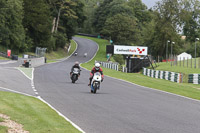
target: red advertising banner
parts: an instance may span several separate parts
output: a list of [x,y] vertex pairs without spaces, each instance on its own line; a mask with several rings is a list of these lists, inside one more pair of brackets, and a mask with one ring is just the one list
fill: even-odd
[[7,56],[10,57],[11,55],[11,50],[8,49],[7,52]]

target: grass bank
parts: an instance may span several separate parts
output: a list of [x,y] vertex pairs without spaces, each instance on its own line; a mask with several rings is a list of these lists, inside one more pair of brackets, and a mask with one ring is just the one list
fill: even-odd
[[[32,133],[66,133],[70,132],[75,133],[80,132],[76,129],[68,122],[62,117],[60,116],[53,110],[47,105],[36,98],[8,92],[0,92],[0,113],[3,114],[10,116],[12,120],[13,120],[23,125],[25,130],[29,131]],[[5,133],[7,132],[2,132],[6,130],[6,128],[4,127],[0,127],[0,129],[1,133]]]
[[[140,85],[168,92],[196,99],[200,100],[200,85],[189,84],[187,83],[182,83],[180,84],[165,80],[161,79],[157,79],[146,76],[140,73],[124,73],[117,71],[105,68],[103,68],[104,74],[109,76],[124,80]],[[89,62],[87,63],[82,64],[81,66],[90,70],[94,65],[94,61],[97,60],[102,61],[106,61],[106,45],[110,43],[106,40],[88,37],[78,36],[79,37],[90,39],[98,43],[99,45],[99,50],[97,53],[95,58]],[[174,69],[173,68],[168,71],[174,71]]]
[[76,43],[72,40],[71,41],[71,46],[69,51],[68,53],[67,49],[62,49],[60,48],[56,51],[54,51],[50,53],[48,53],[45,55],[47,59],[47,63],[54,62],[55,62],[60,59],[65,58],[69,56],[75,51],[76,47]]
[[12,60],[9,58],[1,57],[0,55],[0,60]]
[[[192,66],[190,66],[187,67],[185,62],[185,66],[183,67],[183,60],[182,62],[178,62],[178,63],[177,67],[176,65],[172,65],[171,66],[171,62],[165,63],[167,62],[162,62],[157,65],[159,66],[154,69],[159,70],[169,71],[178,72],[186,74],[189,74],[200,73],[200,69],[199,68],[194,68],[194,60],[193,58],[193,64],[192,62],[193,66],[192,65],[193,68],[190,67]],[[191,60],[187,60],[190,62],[191,62]],[[182,65],[179,65],[181,63]],[[196,66],[198,67],[198,65]],[[198,58],[197,59],[198,61]],[[173,61],[172,63],[173,64]]]

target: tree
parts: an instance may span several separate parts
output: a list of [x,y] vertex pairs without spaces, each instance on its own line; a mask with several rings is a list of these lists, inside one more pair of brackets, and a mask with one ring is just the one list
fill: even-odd
[[15,50],[15,51],[13,52],[18,53],[18,51],[24,51],[25,48],[26,50],[25,40],[25,36],[24,29],[22,24],[23,14],[23,1],[19,0],[18,1],[14,0],[6,0],[8,1],[2,0],[0,3],[0,14],[1,18],[0,25],[0,40],[1,40],[0,44],[5,46],[7,48]]
[[130,7],[132,8],[133,12],[135,18],[137,18],[137,21],[142,25],[143,23],[151,21],[151,18],[150,13],[147,9],[147,6],[143,4],[141,0],[129,0],[126,4]]
[[92,26],[94,15],[95,10],[96,10],[103,1],[104,0],[83,0],[85,7],[84,5],[84,10],[85,14],[87,17],[88,18],[84,21],[84,25],[83,28],[79,29],[79,32],[84,33],[91,34],[95,34],[95,30],[93,26]]
[[124,0],[103,0],[105,1],[101,4],[100,5],[95,12],[94,17],[93,25],[95,28],[96,32],[101,33],[102,30],[104,26],[107,19],[117,14],[124,14],[132,16],[131,15],[133,14],[131,9],[130,7],[126,5]]
[[56,23],[55,32],[61,32],[65,37],[66,35],[68,42],[72,37],[74,35],[75,35],[77,28],[83,26],[83,23],[86,18],[86,17],[83,10],[84,6],[84,4],[79,0],[50,0],[49,5],[50,5],[53,17],[56,18]]
[[135,19],[127,15],[123,14],[118,14],[114,16],[107,19],[106,23],[105,21],[105,26],[102,32],[105,36],[109,36],[114,42],[116,44],[130,45],[131,42],[135,42],[137,39],[137,28]]
[[45,47],[49,49],[47,50],[52,50],[53,46],[51,42],[51,36],[52,20],[50,9],[47,3],[43,0],[33,0],[35,1],[29,0],[24,0],[24,6],[25,16],[23,22],[24,27],[26,30],[26,35],[33,40],[33,46],[29,46],[33,49],[31,50],[35,50],[36,47]]
[[[166,48],[167,40],[169,40],[177,43],[175,44],[177,45],[173,45],[173,53],[177,53],[179,48],[183,44],[179,43],[180,41],[180,35],[178,34],[181,30],[181,26],[180,11],[181,7],[179,3],[180,2],[168,0],[163,0],[160,2],[158,2],[155,8],[153,22],[156,24],[153,24],[154,26],[153,32],[150,32],[154,34],[150,36],[152,37],[149,41],[147,45],[148,45],[151,51],[151,54],[155,56],[159,55],[162,56],[166,55],[165,50],[166,52]],[[143,37],[146,38],[147,34]],[[150,30],[152,29],[150,28],[149,28]]]
[[190,42],[194,42],[195,38],[199,37],[200,35],[200,19],[199,21],[200,15],[200,2],[197,0],[183,0],[181,3],[182,8],[181,13],[182,11],[181,16],[181,18],[183,22],[183,34],[188,37],[185,39]]

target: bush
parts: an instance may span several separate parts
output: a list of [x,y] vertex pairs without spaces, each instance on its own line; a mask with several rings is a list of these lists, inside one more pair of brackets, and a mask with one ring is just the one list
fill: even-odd
[[121,65],[124,64],[125,61],[124,60],[123,55],[115,55],[114,54],[113,59]]
[[59,48],[64,48],[67,42],[67,38],[65,34],[60,33],[56,33],[54,36],[56,40],[55,45],[56,49]]

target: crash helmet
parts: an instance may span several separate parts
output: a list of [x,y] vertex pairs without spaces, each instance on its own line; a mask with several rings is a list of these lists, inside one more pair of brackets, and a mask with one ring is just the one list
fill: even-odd
[[95,63],[95,70],[99,70],[100,68],[100,63]]
[[79,66],[79,62],[77,60],[75,63],[76,66]]

